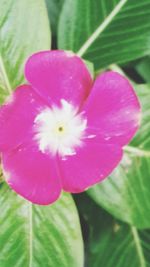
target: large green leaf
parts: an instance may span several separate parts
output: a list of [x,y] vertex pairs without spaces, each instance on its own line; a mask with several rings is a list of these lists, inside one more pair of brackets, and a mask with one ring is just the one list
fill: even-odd
[[65,0],[62,13],[61,12],[58,35],[59,48],[72,50],[76,52],[81,56],[84,55],[85,59],[89,60],[95,63],[95,68],[98,69],[106,66],[111,63],[123,63],[140,57],[150,53],[150,18],[149,20],[150,12],[150,0],[117,0],[113,1],[107,0],[83,0],[85,1],[77,0]]
[[128,266],[137,267],[150,267],[150,231],[146,230],[142,231],[138,231],[135,227],[118,223],[114,221],[111,226],[103,224],[103,228],[101,227],[100,235],[98,240],[92,244],[90,249],[91,253],[89,261],[89,267],[98,267],[102,266],[109,267],[130,267]]
[[39,50],[50,49],[50,32],[48,18],[46,10],[45,2],[42,0],[6,0],[0,0],[0,101],[2,102],[6,95],[12,91],[18,85],[23,82],[23,69],[25,61],[29,55]]
[[86,232],[86,237],[85,241],[86,245],[86,250],[85,250],[87,258],[86,260],[87,262],[86,267],[146,267],[150,267],[150,230],[142,230],[138,231],[134,226],[127,225],[115,220],[91,201],[90,201],[84,196],[80,197],[78,202],[81,218],[83,222],[84,228],[88,228],[88,235]]
[[3,183],[0,188],[0,266],[5,267],[13,267],[11,266],[20,267],[55,267],[59,266],[64,267],[83,267],[83,247],[82,240],[77,212],[73,200],[69,194],[63,194],[61,198],[55,204],[48,206],[43,206],[33,205],[17,195],[13,192]]
[[137,86],[137,91],[139,98],[141,102],[143,113],[142,124],[140,129],[130,145],[125,148],[125,154],[123,159],[121,163],[112,174],[109,178],[105,180],[101,183],[91,188],[88,193],[95,201],[116,217],[124,221],[131,223],[137,227],[142,228],[150,227],[150,118],[150,90],[149,86]]

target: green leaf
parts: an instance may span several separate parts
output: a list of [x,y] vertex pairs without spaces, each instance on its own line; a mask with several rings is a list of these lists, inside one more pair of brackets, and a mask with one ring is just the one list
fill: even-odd
[[94,62],[96,71],[100,68],[105,67],[112,63],[124,63],[146,55],[150,53],[150,21],[149,17],[150,13],[150,0],[117,0],[113,1],[107,0],[96,0],[92,1],[86,0],[83,1],[79,0],[66,0],[60,18],[58,34],[58,40],[59,48],[64,49],[71,50],[78,53],[79,56],[83,56],[88,60]]
[[133,226],[127,225],[116,220],[102,210],[94,203],[86,198],[82,196],[78,201],[81,217],[84,221],[84,228],[89,228],[88,236],[86,239],[86,247],[85,252],[87,256],[87,262],[86,266],[89,267],[125,267],[150,267],[150,230],[138,230]]
[[6,100],[8,96],[8,92],[5,90],[3,90],[0,86],[0,105],[4,103],[5,99]]
[[136,70],[141,77],[146,81],[144,82],[150,83],[150,57],[146,57],[148,58],[145,58],[135,66]]
[[3,174],[2,170],[1,165],[0,166],[0,185],[4,180]]
[[150,196],[150,119],[150,86],[142,85],[137,87],[137,91],[142,107],[143,112],[142,123],[141,127],[136,136],[133,140],[131,144],[125,148],[124,158],[121,163],[114,171],[110,177],[105,180],[101,183],[91,188],[88,193],[96,202],[116,217],[124,221],[132,224],[139,228],[143,228],[150,227],[150,214],[149,210]]
[[73,200],[69,194],[63,194],[62,196],[54,205],[44,206],[33,205],[11,191],[6,184],[2,184],[0,188],[0,233],[0,265],[4,267],[13,267],[11,266],[20,267],[26,266],[33,267],[53,267],[57,266],[66,267],[83,267],[83,246],[79,222],[77,212]]
[[47,9],[48,11],[49,19],[52,31],[52,35],[54,35],[55,36],[57,32],[57,29],[59,17],[61,10],[64,0],[45,0],[46,2]]
[[46,7],[43,0],[23,0],[19,1],[9,0],[1,0],[0,3],[0,68],[0,101],[2,102],[6,95],[10,94],[13,89],[20,84],[24,82],[23,72],[24,64],[29,55],[37,51],[46,49],[50,49],[50,32],[48,18],[46,11]]
[[92,78],[94,79],[94,75],[95,75],[94,71],[94,67],[93,63],[86,60],[83,60],[87,68],[90,73]]

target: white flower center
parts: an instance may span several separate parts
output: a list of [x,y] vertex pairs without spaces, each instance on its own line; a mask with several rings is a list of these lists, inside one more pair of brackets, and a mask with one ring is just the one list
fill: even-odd
[[61,107],[54,106],[51,108],[47,108],[40,112],[36,117],[34,123],[35,139],[38,143],[40,151],[45,152],[50,151],[54,156],[57,152],[62,156],[75,154],[75,147],[83,145],[83,139],[87,123],[87,120],[83,118],[81,114],[77,114],[77,110],[70,104],[66,100],[61,100]]

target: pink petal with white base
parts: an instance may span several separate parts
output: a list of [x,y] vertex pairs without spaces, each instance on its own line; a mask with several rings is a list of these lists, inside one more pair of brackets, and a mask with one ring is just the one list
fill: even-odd
[[78,107],[85,99],[88,95],[92,85],[92,81],[89,73],[85,65],[81,59],[70,52],[58,51],[43,51],[45,52],[40,52],[30,57],[26,64],[25,69],[25,75],[27,79],[38,93],[41,96],[50,104],[60,104],[60,99],[64,99]]
[[56,159],[50,156],[50,154],[44,154],[39,151],[35,144],[31,143],[29,144],[24,143],[24,144],[13,150],[9,152],[2,153],[2,163],[4,172],[4,176],[7,182],[13,190],[28,200],[36,204],[45,205],[49,204],[55,201],[59,196],[61,191],[61,187],[59,179],[57,166],[56,163]]
[[99,182],[109,175],[112,171],[117,165],[121,159],[122,155],[122,151],[121,148],[115,145],[105,145],[93,143],[86,140],[86,142],[83,147],[77,148],[75,155],[67,156],[59,160],[59,164],[62,181],[62,186],[65,191],[74,193],[78,193],[83,191],[94,184]]
[[135,134],[139,126],[140,122],[140,105],[138,101],[137,97],[134,92],[133,88],[126,78],[117,73],[113,72],[106,72],[99,76],[96,80],[90,95],[87,100],[83,108],[88,119],[88,135],[95,134],[100,142],[114,143],[122,145],[129,143],[129,142]]
[[31,86],[25,85],[18,87],[15,92],[11,95],[9,100],[2,106],[0,108],[0,150],[2,151],[6,150],[11,149],[16,146],[23,142],[23,140],[27,138],[28,134],[32,131],[33,124],[35,117],[44,106],[46,106],[42,99],[33,91]]

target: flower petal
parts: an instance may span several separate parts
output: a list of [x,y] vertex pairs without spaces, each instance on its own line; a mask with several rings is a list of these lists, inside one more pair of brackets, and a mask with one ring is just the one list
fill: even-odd
[[139,126],[140,122],[140,105],[138,101],[137,97],[131,85],[126,78],[115,72],[106,72],[99,76],[96,80],[90,95],[87,100],[83,108],[85,115],[88,119],[89,135],[96,134],[101,142],[115,143],[117,144],[124,145],[128,143],[132,138],[136,132]]
[[2,151],[13,148],[14,147],[23,142],[23,141],[27,136],[28,134],[32,129],[34,119],[38,112],[45,106],[46,106],[42,99],[32,90],[31,86],[25,85],[18,87],[15,92],[11,95],[9,100],[2,106],[0,108],[0,151]]
[[58,170],[56,164],[56,159],[51,157],[49,154],[45,154],[41,153],[35,145],[31,143],[24,143],[24,144],[13,150],[9,152],[2,153],[2,163],[4,174],[6,181],[12,189],[25,198],[30,201],[34,203],[42,205],[46,205],[51,203],[55,201],[59,196],[61,191],[61,187],[57,171]]
[[88,96],[90,89],[92,85],[92,81],[89,73],[85,65],[81,59],[70,52],[58,51],[45,51],[37,53],[31,56],[27,62],[25,68],[25,75],[27,79],[38,93],[50,104],[54,104],[54,101],[58,106],[60,103],[60,99],[64,99],[78,107],[84,100]]
[[90,186],[101,181],[110,174],[120,161],[122,156],[122,152],[121,148],[115,145],[103,145],[87,141],[84,147],[77,148],[75,155],[67,156],[63,159],[63,158],[59,160],[60,173],[61,173],[63,189],[68,192],[77,193],[81,192],[85,190]]

